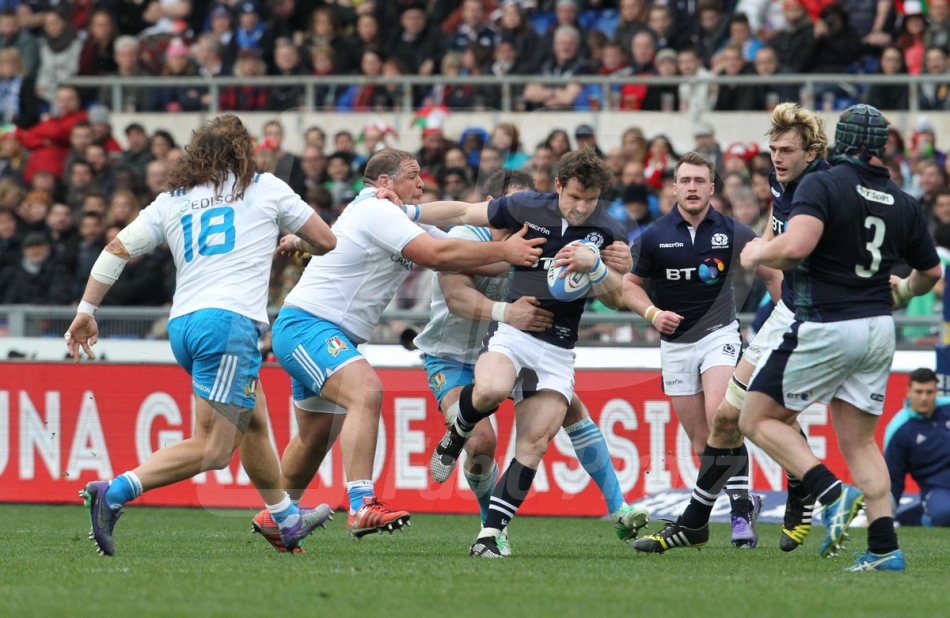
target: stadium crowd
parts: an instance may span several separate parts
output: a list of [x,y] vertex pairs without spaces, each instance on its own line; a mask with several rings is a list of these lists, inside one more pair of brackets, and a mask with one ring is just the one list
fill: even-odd
[[[160,130],[149,135],[139,123],[124,127],[126,148],[113,137],[108,93],[60,85],[71,76],[417,74],[626,75],[779,72],[840,72],[867,70],[880,59],[881,72],[946,73],[950,17],[947,0],[889,2],[798,0],[673,0],[651,4],[640,0],[479,1],[389,2],[213,2],[35,1],[0,3],[0,103],[6,123],[0,138],[0,304],[76,304],[98,252],[165,188],[168,173],[183,153],[170,133]],[[423,130],[418,159],[426,186],[425,199],[482,200],[481,181],[501,167],[530,171],[541,191],[552,190],[557,160],[570,149],[592,147],[605,158],[615,177],[605,196],[613,216],[628,227],[631,244],[645,227],[673,206],[672,170],[679,156],[667,137],[647,133],[632,122],[612,144],[600,139],[589,125],[553,130],[541,144],[524,145],[514,124],[468,128],[459,135],[446,134],[435,122]],[[386,145],[399,147],[399,136],[380,120],[330,136],[317,126],[308,129],[302,152],[284,152],[280,123],[268,123],[255,147],[258,168],[280,176],[330,223],[362,187],[362,168],[370,155]],[[947,163],[931,123],[921,118],[910,136],[891,128],[886,163],[896,183],[920,200],[939,246],[950,247],[950,192]],[[713,158],[722,183],[713,205],[762,233],[770,207],[769,154],[757,149],[758,131],[748,143],[718,144],[713,126],[701,125],[692,148]],[[799,93],[762,91],[760,86],[712,89],[702,85],[647,88],[632,81],[611,95],[623,109],[764,110]],[[175,283],[170,253],[162,249],[133,261],[107,299],[107,304],[157,306],[169,302]],[[123,111],[207,110],[209,93],[198,88],[125,89]],[[280,111],[300,105],[304,86],[262,88],[243,86],[221,89],[221,109]],[[336,111],[393,109],[403,99],[398,87],[354,86],[340,91],[324,85],[317,102]],[[590,107],[597,96],[574,84],[557,88],[529,82],[520,97],[525,107]],[[462,86],[413,94],[424,110],[440,100],[446,109],[495,105],[497,92]],[[393,304],[400,309],[428,309],[430,279],[421,268],[408,279]],[[277,305],[299,276],[300,265],[288,258],[275,261],[270,298]],[[921,107],[947,109],[947,78],[940,86],[921,84]],[[895,90],[875,86],[860,94],[886,109],[903,109]],[[750,278],[740,293],[744,311],[755,311],[765,291]],[[912,302],[909,314],[932,315],[937,296],[932,294]],[[831,95],[844,101],[858,93],[841,91]],[[610,329],[602,337],[632,337]]]

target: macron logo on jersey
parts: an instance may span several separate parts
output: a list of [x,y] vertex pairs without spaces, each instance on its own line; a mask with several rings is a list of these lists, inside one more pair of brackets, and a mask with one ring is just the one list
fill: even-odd
[[683,242],[674,242],[670,243],[659,243],[658,247],[662,249],[673,248],[681,248],[685,246]]
[[856,185],[856,192],[867,200],[887,205],[892,205],[896,202],[894,196],[888,193],[874,190],[860,185]]
[[550,236],[550,231],[546,228],[533,223],[529,221],[524,222],[529,228],[534,230],[542,234]]

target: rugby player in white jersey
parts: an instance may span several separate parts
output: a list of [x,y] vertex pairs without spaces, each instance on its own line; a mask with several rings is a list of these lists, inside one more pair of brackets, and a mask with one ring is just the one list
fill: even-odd
[[[349,498],[348,531],[356,539],[375,532],[396,530],[409,523],[409,512],[390,509],[376,498],[372,477],[383,394],[381,380],[356,347],[368,340],[398,288],[416,263],[435,269],[464,270],[496,262],[500,259],[522,267],[536,263],[544,240],[524,240],[524,229],[504,242],[480,243],[454,239],[436,228],[412,223],[401,208],[375,194],[386,189],[408,203],[419,200],[423,187],[419,165],[409,152],[384,148],[368,161],[364,177],[365,187],[332,227],[339,244],[333,252],[312,259],[297,285],[287,296],[273,328],[273,349],[278,361],[292,377],[293,400],[299,431],[285,450],[281,464],[283,485],[293,499],[299,499],[339,435]],[[274,545],[274,537],[265,533],[273,527],[266,510],[254,517],[254,524]],[[290,248],[295,239],[291,235],[281,240],[282,247]]]
[[257,377],[262,359],[257,344],[259,333],[268,326],[267,289],[272,256],[282,228],[296,230],[302,247],[318,255],[333,249],[337,242],[327,224],[283,182],[270,174],[256,174],[250,137],[238,117],[224,114],[195,132],[185,154],[169,176],[169,187],[104,249],[94,266],[76,316],[64,337],[70,353],[78,363],[80,346],[91,359],[99,331],[95,318],[97,307],[121,273],[127,261],[167,242],[175,258],[177,283],[168,325],[169,339],[177,361],[192,377],[196,416],[193,437],[161,448],[140,466],[110,481],[91,481],[81,493],[90,512],[93,537],[102,555],[114,555],[113,529],[124,504],[147,491],[187,479],[201,472],[228,467],[235,450],[241,445],[242,464],[278,524],[278,534],[285,549],[294,550],[307,535],[330,516],[327,504],[314,509],[298,508],[280,487],[278,462],[268,436],[265,399]]
[[[553,313],[541,308],[537,297],[524,296],[510,303],[502,302],[507,288],[509,267],[501,263],[498,276],[472,276],[461,273],[434,273],[434,278],[430,321],[413,342],[425,355],[425,367],[433,393],[448,424],[454,421],[458,411],[458,400],[463,387],[474,381],[474,366],[491,322],[506,323],[519,330],[530,332],[542,332],[553,325]],[[575,392],[562,425],[572,442],[578,459],[601,489],[618,537],[623,541],[635,538],[638,530],[648,523],[649,513],[643,508],[626,504],[602,434]],[[462,472],[478,501],[482,522],[487,518],[492,494],[499,472],[495,459],[496,436],[489,419],[483,419],[476,426],[464,449],[467,456]],[[509,195],[521,191],[534,191],[534,182],[529,173],[506,169],[493,173],[484,184],[487,195]],[[616,242],[600,252],[606,264],[621,272],[628,272],[632,266],[631,252],[623,242]],[[448,233],[453,237],[476,241],[504,238],[508,232],[485,227],[455,226]],[[497,538],[502,555],[511,555],[506,529]]]

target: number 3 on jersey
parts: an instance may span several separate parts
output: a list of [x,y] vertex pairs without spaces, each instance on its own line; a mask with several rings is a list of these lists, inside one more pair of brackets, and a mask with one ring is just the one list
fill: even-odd
[[[198,235],[198,255],[203,256],[219,255],[230,252],[234,247],[236,234],[234,224],[234,213],[231,208],[222,207],[209,209],[200,215],[200,229]],[[184,240],[184,253],[186,262],[191,262],[194,258],[193,246],[194,242],[193,224],[194,216],[189,214],[181,218]]]
[[865,228],[873,230],[873,235],[870,241],[866,245],[866,249],[870,253],[872,260],[869,268],[859,265],[855,265],[855,272],[859,277],[869,278],[876,274],[879,268],[882,257],[880,249],[885,239],[886,226],[884,221],[878,217],[870,216],[865,219]]

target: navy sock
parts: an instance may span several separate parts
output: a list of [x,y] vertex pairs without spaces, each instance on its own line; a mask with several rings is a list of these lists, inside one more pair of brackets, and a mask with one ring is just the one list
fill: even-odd
[[471,384],[464,387],[460,393],[459,404],[459,411],[456,421],[456,426],[460,434],[466,436],[472,432],[477,423],[493,414],[498,409],[496,407],[488,411],[480,411],[476,409],[473,403],[472,397],[475,385]]
[[728,478],[725,487],[726,492],[730,500],[732,514],[747,516],[754,509],[750,496],[749,459],[748,450],[744,441],[740,446],[732,450],[732,456],[734,457],[733,472],[732,476]]
[[882,517],[875,520],[869,524],[867,533],[868,541],[868,548],[871,553],[878,554],[885,554],[899,549],[897,536],[895,531],[893,518],[889,517]]
[[818,464],[806,472],[801,480],[811,496],[815,496],[820,503],[826,506],[835,502],[841,496],[841,481],[823,464]]
[[516,459],[512,459],[511,463],[496,485],[491,500],[488,516],[483,527],[500,530],[507,526],[528,494],[537,470],[526,467]]
[[[809,493],[801,479],[799,479],[790,473],[786,471],[786,475],[788,486],[788,492],[789,496],[793,497],[803,502],[807,501],[809,497]],[[800,434],[807,443],[807,435],[800,428]]]
[[702,454],[700,471],[689,503],[677,523],[692,529],[700,528],[708,523],[711,511],[717,499],[718,495],[735,469],[737,461],[733,449],[722,449],[713,447],[707,444]]

